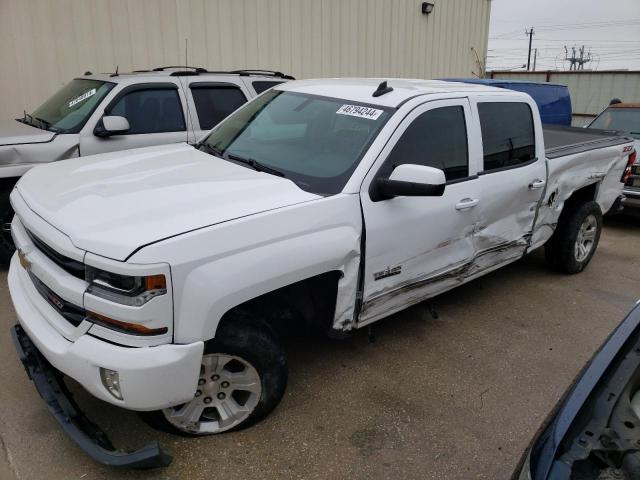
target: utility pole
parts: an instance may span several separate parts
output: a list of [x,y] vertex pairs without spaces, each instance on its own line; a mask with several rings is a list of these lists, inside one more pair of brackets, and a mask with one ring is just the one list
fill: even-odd
[[534,51],[534,56],[533,67],[533,71],[536,71],[536,67],[537,53],[537,48],[535,48]]
[[525,31],[525,35],[528,35],[529,37],[528,59],[527,62],[527,70],[530,70],[531,53],[532,45],[532,39],[534,34],[534,30],[532,26],[529,31]]

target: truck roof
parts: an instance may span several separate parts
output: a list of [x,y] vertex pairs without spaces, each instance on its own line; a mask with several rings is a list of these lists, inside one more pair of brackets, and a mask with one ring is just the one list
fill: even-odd
[[516,85],[535,85],[545,87],[566,87],[566,85],[549,82],[538,82],[530,80],[495,79],[481,78],[444,78],[441,80],[469,83],[486,85],[490,86],[495,85],[507,85],[511,84]]
[[[275,88],[279,90],[318,95],[354,101],[360,103],[391,107],[397,107],[407,100],[418,95],[449,93],[505,93],[504,89],[482,85],[434,80],[386,78],[330,78],[328,79],[316,79],[300,80],[281,84]],[[384,81],[394,90],[376,97],[371,96]]]

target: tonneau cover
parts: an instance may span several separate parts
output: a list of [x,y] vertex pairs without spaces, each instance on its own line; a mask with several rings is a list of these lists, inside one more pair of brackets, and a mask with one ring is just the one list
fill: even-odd
[[633,142],[632,138],[625,136],[621,132],[584,128],[571,127],[551,125],[543,125],[543,133],[545,144],[547,158],[552,159],[568,155],[587,151],[626,143]]

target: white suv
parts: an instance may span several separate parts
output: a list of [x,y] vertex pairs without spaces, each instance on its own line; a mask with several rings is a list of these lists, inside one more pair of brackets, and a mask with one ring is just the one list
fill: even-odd
[[10,233],[10,224],[13,213],[9,201],[9,194],[20,176],[35,165],[76,157],[127,149],[179,142],[193,143],[234,110],[267,89],[294,78],[279,72],[258,70],[239,70],[227,72],[213,72],[194,67],[161,67],[148,71],[138,71],[130,73],[94,74],[86,72],[84,76],[74,79],[31,113],[24,112],[22,118],[0,121],[0,262],[8,262],[14,249]]

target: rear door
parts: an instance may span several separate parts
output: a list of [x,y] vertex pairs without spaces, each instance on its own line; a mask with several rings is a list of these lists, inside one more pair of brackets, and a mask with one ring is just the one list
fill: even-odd
[[[465,278],[465,273],[474,254],[473,233],[478,220],[478,206],[482,203],[479,193],[479,180],[476,175],[479,150],[478,128],[472,128],[471,110],[467,98],[428,102],[414,109],[400,124],[363,183],[361,199],[365,225],[365,256],[363,306],[359,319],[360,325],[369,323],[457,285]],[[377,201],[370,196],[370,186],[378,178],[388,178],[394,168],[402,164],[419,164],[443,169],[447,182],[444,193],[441,197],[398,197]]]
[[477,96],[473,103],[481,131],[483,156],[481,169],[478,175],[482,200],[479,209],[479,223],[475,238],[476,257],[474,261],[474,269],[479,273],[521,257],[529,244],[539,204],[545,189],[546,179],[546,163],[539,116],[534,115],[535,103],[519,98],[500,96]]
[[[187,141],[187,134],[184,108],[186,104],[182,91],[178,84],[172,81],[135,84],[125,87],[110,100],[96,124],[85,126],[81,135],[80,149],[82,156],[120,150]],[[123,116],[129,121],[130,129],[127,133],[103,137],[95,135],[96,128],[100,127],[101,117],[104,115]]]

